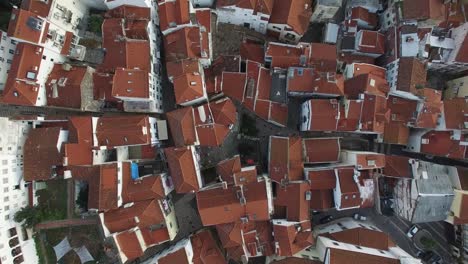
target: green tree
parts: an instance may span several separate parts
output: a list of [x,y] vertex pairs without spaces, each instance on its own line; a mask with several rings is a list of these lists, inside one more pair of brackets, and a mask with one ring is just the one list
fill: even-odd
[[104,20],[103,16],[96,14],[94,14],[90,16],[88,22],[88,30],[95,33],[101,34],[102,27],[103,21]]
[[16,214],[15,213],[14,220],[19,223],[25,221],[24,224],[25,227],[30,228],[34,227],[37,224],[41,222],[41,217],[42,213],[39,207],[38,206],[34,206],[32,207],[29,206],[21,208]]

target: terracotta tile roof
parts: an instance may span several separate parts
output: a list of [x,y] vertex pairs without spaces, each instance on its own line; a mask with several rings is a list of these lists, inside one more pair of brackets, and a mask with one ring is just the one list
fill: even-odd
[[97,123],[96,134],[99,146],[108,146],[112,147],[117,146],[142,145],[151,144],[152,140],[150,130],[149,117],[144,115],[133,115],[127,116],[108,116],[100,117]]
[[39,87],[36,83],[42,59],[43,49],[42,47],[26,43],[19,43],[16,48],[10,70],[11,73],[8,76],[3,93],[2,102],[10,104],[26,105],[35,106],[37,100]]
[[[462,63],[468,63],[468,35],[467,35],[462,43],[457,55],[455,59],[455,61]],[[468,8],[468,5],[466,5],[467,6]],[[467,9],[466,7],[465,10]]]
[[370,74],[362,74],[353,78],[346,80],[344,84],[344,91],[349,99],[359,99],[359,94],[363,93],[367,93],[375,95],[384,96],[386,97],[390,89],[390,88],[385,77],[383,79],[382,77]]
[[216,228],[218,236],[224,248],[234,247],[239,246],[241,246],[243,242],[242,239],[241,229],[243,229],[245,225],[239,222],[234,222],[236,223],[231,223],[216,225]]
[[391,122],[398,123],[407,124],[415,121],[417,115],[417,111],[418,101],[400,97],[392,95],[389,95],[387,102],[387,106],[391,111]]
[[342,249],[334,248],[329,248],[327,256],[327,263],[334,264],[348,263],[351,264],[372,264],[376,263],[383,264],[400,264],[400,259],[389,258],[381,256],[362,253],[358,251],[350,251]]
[[308,27],[312,13],[312,0],[275,0],[275,1],[269,23],[276,24],[284,24],[291,28],[295,32],[301,35],[305,33]]
[[212,62],[210,67],[204,70],[205,76],[205,81],[207,88],[208,93],[220,93],[222,90],[222,76],[224,72],[239,72],[241,68],[241,60],[240,56],[234,56],[224,55],[219,57]]
[[197,72],[195,73],[187,73],[175,78],[174,81],[174,90],[176,98],[176,104],[182,104],[204,97],[204,88],[202,76]]
[[313,68],[307,68],[291,67],[288,69],[287,84],[287,89],[288,93],[300,93],[313,94],[340,95],[344,95],[344,81],[343,76],[339,74],[337,75],[333,72],[318,72]]
[[144,250],[141,245],[138,236],[136,232],[140,232],[138,231],[131,230],[117,234],[115,237],[116,243],[121,251],[118,253],[125,255],[129,262],[130,261],[134,260],[144,255]]
[[[434,155],[446,157],[454,159],[463,159],[467,158],[467,153],[468,147],[460,143],[464,140],[462,135],[460,140],[455,139],[454,132],[452,131],[436,131],[432,130],[422,135],[421,140],[421,148],[420,152]],[[429,143],[424,143],[425,140]]]
[[361,114],[363,107],[363,101],[361,100],[348,100],[345,107],[345,105],[341,105],[340,110],[340,118],[338,122],[338,130],[341,131],[354,131],[358,130],[361,118]]
[[431,89],[425,88],[423,92],[426,96],[425,95],[425,100],[421,108],[418,113],[418,118],[417,116],[415,127],[424,128],[434,128],[437,126],[437,122],[443,113],[444,103],[440,100],[441,96],[441,92]]
[[313,210],[326,210],[330,209],[334,207],[333,198],[333,190],[329,189],[330,190],[312,190],[311,192],[311,196],[314,197],[310,202],[310,208]]
[[184,147],[182,148],[165,148],[164,151],[169,166],[170,174],[174,182],[175,189],[177,193],[186,193],[199,190],[199,185],[203,184],[198,182],[197,169],[198,165],[196,164],[197,160],[194,160],[191,147]]
[[276,123],[278,125],[285,127],[287,126],[288,116],[288,107],[286,104],[282,104],[274,102],[271,102],[269,110],[269,116],[268,121]]
[[108,18],[124,18],[142,20],[150,20],[151,18],[151,9],[146,7],[142,7],[130,5],[121,5],[106,12],[105,17]]
[[333,45],[321,43],[310,43],[310,47],[311,53],[309,60],[309,65],[313,67],[318,71],[325,72],[336,72],[337,66],[337,58],[338,58],[336,45]]
[[112,97],[120,97],[145,98],[149,98],[149,76],[147,71],[136,69],[117,68],[113,78]]
[[264,60],[265,54],[264,45],[261,44],[247,39],[242,42],[240,48],[240,55],[242,59],[242,60],[247,61],[247,60],[254,61],[260,63],[264,63],[265,59]]
[[396,177],[402,177],[407,178],[411,177],[412,174],[409,163],[409,159],[408,157],[400,156],[386,155],[385,158],[385,166],[383,169],[383,174],[386,175]]
[[306,176],[310,182],[310,189],[314,191],[317,190],[330,190],[335,188],[336,186],[336,179],[335,172],[334,168],[330,168],[322,169],[319,168],[315,169],[311,168],[306,170]]
[[240,8],[253,10],[253,14],[255,15],[258,13],[262,13],[268,15],[270,15],[273,10],[274,2],[274,0],[221,0],[216,2],[216,8],[230,6],[236,5],[235,6]]
[[441,20],[445,19],[446,14],[446,10],[445,6],[442,1],[434,0],[416,0],[412,1],[403,1],[403,18],[406,19],[424,20],[428,19]]
[[468,126],[465,125],[466,122],[468,122],[468,99],[464,98],[455,98],[450,100],[444,100],[444,110],[445,124],[446,128],[451,129],[468,129]]
[[240,198],[242,194],[240,187],[231,186],[226,189],[218,188],[204,190],[196,193],[198,208],[204,226],[218,225],[221,224],[237,222],[243,217],[247,217],[251,221],[256,221],[269,220],[268,201],[265,182],[261,181],[248,184],[243,187],[243,196],[245,199],[245,204]]
[[386,124],[385,123],[384,134],[384,143],[403,145],[407,145],[409,140],[410,130],[410,128],[404,124],[392,121],[390,123]]
[[290,223],[280,224],[275,224],[275,220],[273,222],[274,240],[278,243],[279,247],[276,251],[277,256],[291,256],[308,247],[314,245],[314,240],[311,229],[311,225],[310,221],[305,221],[300,223],[294,224],[294,222]]
[[340,208],[343,209],[355,207],[359,207],[361,205],[361,201],[360,194],[357,184],[354,180],[354,169],[350,168],[339,168],[336,170],[337,180],[340,188],[341,194],[341,203]]
[[204,28],[205,32],[211,32],[211,21],[212,23],[211,14],[211,9],[208,8],[204,9],[196,9],[195,12],[196,19],[200,27]]
[[273,264],[319,264],[323,262],[318,261],[310,260],[297,257],[287,257],[287,258],[280,260],[276,260],[272,262],[269,263]]
[[158,4],[158,11],[159,15],[160,27],[161,31],[164,31],[172,27],[176,27],[178,25],[190,24],[189,7],[189,1],[181,0],[177,0],[175,1],[166,1]]
[[244,92],[247,82],[247,76],[245,73],[231,72],[223,72],[222,75],[221,89],[223,93],[224,94],[240,102],[244,101]]
[[93,74],[94,94],[94,99],[97,100],[104,100],[110,102],[115,101],[119,100],[118,99],[112,96],[112,91],[113,75],[111,74],[94,72]]
[[340,142],[339,138],[309,138],[307,139],[303,139],[304,159],[305,163],[330,163],[339,161],[340,149]]
[[193,109],[192,107],[184,107],[186,108],[181,108],[170,112],[166,114],[167,120],[168,121],[172,136],[176,146],[181,147],[187,145],[193,145],[197,141],[197,137],[195,129]]
[[425,87],[426,81],[427,72],[423,63],[417,59],[412,57],[404,57],[399,59],[398,73],[397,80],[397,90],[409,92],[416,94],[417,88],[421,87]]
[[[302,67],[306,66],[310,56],[310,45],[305,43],[301,43],[297,45],[290,45],[279,43],[273,42],[269,42],[266,47],[265,56],[265,60],[267,61],[271,60],[271,68],[280,67],[278,68],[298,67]],[[285,1],[286,5],[289,1]]]
[[169,235],[168,230],[164,225],[163,227],[159,229],[151,230],[151,228],[145,228],[140,230],[144,240],[145,244],[149,247],[154,245],[158,245],[162,243],[166,242],[170,240],[170,236]]
[[310,114],[310,125],[308,130],[315,131],[335,131],[337,130],[339,114],[339,104],[337,100],[333,99],[313,99],[309,101],[311,109]]
[[108,229],[110,233],[121,232],[138,226],[141,229],[148,228],[153,225],[157,225],[164,222],[164,218],[163,213],[159,204],[157,200],[146,200],[148,201],[136,202],[132,206],[109,211],[103,213],[103,225]]
[[286,207],[286,213],[285,218],[289,221],[298,221],[296,222],[304,221],[309,219],[309,214],[310,200],[306,200],[307,193],[309,193],[310,187],[309,182],[300,182],[296,183],[291,183],[284,186],[277,186],[276,198],[274,201],[275,208],[277,206]]
[[226,126],[214,123],[214,124],[205,125],[197,126],[196,129],[199,138],[200,144],[200,145],[209,146],[220,146],[224,141],[224,140],[230,132],[230,129]]
[[49,14],[52,3],[50,2],[46,2],[39,0],[26,0],[21,2],[21,9],[27,10],[43,17],[47,17]]
[[332,233],[328,233],[326,236],[336,241],[342,242],[350,244],[382,250],[388,251],[390,247],[396,246],[389,236],[389,235],[383,232],[365,228],[359,227]]
[[59,140],[59,136],[62,129],[59,127],[49,127],[45,128],[37,128],[30,131],[24,145],[24,181],[36,181],[47,180],[51,178],[53,170],[53,167],[60,167],[63,163],[63,154],[61,153],[62,149],[57,149]]
[[383,168],[385,165],[385,155],[378,153],[373,152],[355,151],[356,152],[349,151],[348,154],[353,155],[355,155],[355,164],[354,164],[357,168],[358,170],[362,170],[379,168]]
[[374,64],[376,59],[368,56],[361,55],[345,52],[341,52],[338,56],[338,61],[347,63],[348,64],[357,63]]
[[353,63],[352,62],[351,67],[353,67],[353,77],[355,77],[362,74],[370,74],[381,77],[382,78],[386,78],[386,69],[382,67],[380,67],[376,65],[364,63]]
[[46,83],[47,105],[53,106],[75,108],[81,109],[82,103],[82,84],[86,78],[90,79],[91,75],[87,67],[73,67],[69,70],[65,70],[63,64],[55,64],[47,79]]
[[183,59],[185,60],[167,62],[166,65],[167,71],[167,75],[171,80],[187,73],[199,72],[200,68],[199,61],[196,59]]
[[201,44],[200,31],[199,27],[186,27],[171,33],[165,36],[164,41],[164,49],[166,53],[166,61],[175,61],[190,58],[201,58]]
[[360,122],[362,126],[360,130],[384,134],[384,126],[390,121],[391,115],[390,109],[387,108],[387,98],[383,96],[378,96],[369,94],[365,94],[364,97],[361,116]]
[[370,13],[369,10],[363,7],[359,6],[351,8],[351,17],[349,17],[353,20],[360,20],[364,22],[370,26],[370,27],[374,28],[377,26],[378,22],[378,18],[376,14],[374,13]]
[[297,137],[282,137],[270,136],[269,147],[269,173],[272,180],[281,183],[285,181],[294,181],[303,179],[303,152],[301,139]]
[[232,179],[233,174],[241,171],[241,164],[240,157],[241,156],[237,155],[232,158],[224,160],[217,164],[216,169],[218,175],[220,176],[222,180],[227,182],[229,183],[233,183],[233,177]]
[[131,202],[135,202],[148,200],[155,199],[162,199],[166,196],[163,181],[166,180],[166,184],[170,185],[171,178],[164,179],[162,175],[147,175],[134,180],[131,178],[130,167],[130,162],[123,162],[123,172],[122,195],[122,199],[124,204]]
[[189,264],[188,260],[189,258],[185,249],[185,248],[181,248],[164,256],[158,259],[157,262],[159,264],[169,264],[178,263],[185,264]]
[[8,36],[17,38],[34,43],[39,43],[41,39],[41,34],[44,28],[48,26],[48,22],[46,22],[33,12],[23,9],[13,8],[11,18],[9,22],[8,29]]
[[237,110],[235,106],[231,100],[227,98],[224,98],[219,100],[210,102],[209,105],[214,119],[216,123],[221,124],[227,126],[229,126],[236,123],[237,121]]
[[[225,258],[212,234],[210,230],[205,230],[196,234],[191,237],[191,242],[193,250],[193,264],[224,264],[228,261]],[[180,263],[178,262],[172,262],[175,263]]]
[[360,43],[358,43],[358,49],[360,52],[367,53],[382,55],[385,53],[385,36],[382,34],[376,31],[361,30],[357,33],[359,34],[363,34],[361,36]]

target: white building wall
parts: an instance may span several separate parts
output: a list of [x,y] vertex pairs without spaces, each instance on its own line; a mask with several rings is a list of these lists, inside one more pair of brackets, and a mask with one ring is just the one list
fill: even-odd
[[408,143],[405,149],[408,151],[415,152],[420,152],[421,148],[422,140],[421,142],[422,136],[429,130],[421,129],[419,130],[414,130],[410,135],[408,141]]
[[[14,258],[11,253],[12,249],[21,247],[22,253],[16,256],[22,255],[26,263],[37,263],[38,259],[36,254],[34,242],[32,238],[32,234],[21,227],[22,226],[14,221],[14,214],[21,208],[29,204],[28,190],[33,186],[26,187],[23,178],[23,146],[28,133],[33,126],[25,122],[14,122],[2,117],[0,120],[0,151],[0,245],[0,258],[2,263],[13,263]],[[18,244],[10,246],[9,241],[18,238]],[[12,236],[10,234],[10,230],[15,230],[17,234]]]
[[337,0],[335,4],[319,3],[322,2],[327,2],[325,1],[317,1],[316,5],[315,5],[313,13],[310,19],[310,22],[317,23],[321,23],[326,22],[332,19],[339,10],[342,4],[342,0]]
[[270,31],[274,32],[279,33],[279,35],[278,39],[287,43],[297,44],[302,36],[291,30],[286,30],[289,26],[285,24],[277,24],[269,23],[267,29]]
[[398,59],[386,65],[386,78],[388,83],[390,87],[390,91],[396,91],[397,89],[398,67],[399,69],[399,59]]
[[218,16],[218,22],[232,24],[246,27],[256,31],[263,34],[267,34],[266,33],[268,22],[270,16],[266,14],[260,13],[254,14],[254,10],[250,9],[245,9],[234,6],[227,6],[225,7],[217,8],[216,12]]
[[213,6],[214,2],[214,0],[191,0],[192,5],[194,8],[211,7]]
[[129,5],[141,7],[151,7],[153,2],[156,3],[156,1],[148,0],[104,0],[106,5],[108,9],[113,9],[122,5]]
[[468,97],[468,76],[467,76],[456,79],[452,80],[451,80],[447,82],[447,88],[444,92],[444,99],[460,98],[464,98]]
[[[88,8],[82,0],[55,0],[52,4],[49,14],[48,18],[49,22],[58,26],[64,30],[73,32],[77,33],[78,32],[77,28],[83,18],[88,12]],[[68,18],[67,13],[70,14],[71,12],[71,18],[68,23],[67,18]]]
[[5,83],[8,76],[9,71],[11,67],[11,65],[16,48],[16,41],[7,36],[7,33],[3,31],[0,31],[0,37],[1,35],[0,42],[0,91],[3,91],[5,87]]
[[301,107],[301,116],[299,120],[300,120],[300,130],[303,131],[307,131],[310,129],[311,123],[312,108],[311,107],[311,100],[307,100],[309,101],[304,102]]

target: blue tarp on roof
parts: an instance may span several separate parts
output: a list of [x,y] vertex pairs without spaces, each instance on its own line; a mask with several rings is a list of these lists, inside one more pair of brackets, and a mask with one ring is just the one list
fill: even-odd
[[139,178],[139,174],[138,165],[135,163],[131,163],[131,176],[133,180],[135,180]]

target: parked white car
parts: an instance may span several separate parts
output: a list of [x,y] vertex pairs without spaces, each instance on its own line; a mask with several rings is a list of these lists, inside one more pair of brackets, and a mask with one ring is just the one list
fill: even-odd
[[408,230],[407,235],[410,239],[411,238],[420,230],[416,225],[414,225]]
[[354,216],[353,216],[355,220],[366,221],[367,219],[367,217],[359,214],[357,213],[355,213]]

